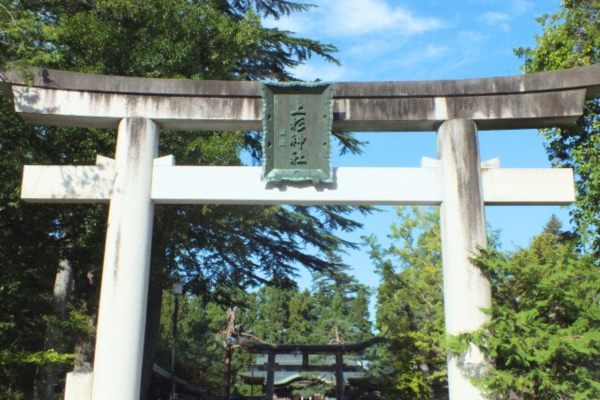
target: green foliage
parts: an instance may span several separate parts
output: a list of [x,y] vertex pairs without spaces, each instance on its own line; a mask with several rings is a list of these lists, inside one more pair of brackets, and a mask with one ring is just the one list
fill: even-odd
[[593,256],[577,253],[572,240],[564,240],[563,235],[549,229],[534,239],[529,247],[510,254],[501,253],[491,250],[483,252],[474,262],[491,278],[493,293],[492,321],[482,330],[462,339],[475,341],[495,363],[495,368],[479,383],[496,398],[502,399],[509,395],[524,399],[597,399],[600,395],[600,278]]
[[291,297],[296,291],[279,289],[275,287],[267,287],[262,288],[256,292],[250,307],[253,307],[248,311],[252,313],[252,320],[251,327],[253,334],[265,341],[276,343],[284,343],[289,319],[289,311],[288,306]]
[[[213,393],[220,394],[223,372],[221,361],[225,356],[225,351],[216,337],[217,333],[226,327],[226,309],[222,306],[212,303],[207,303],[199,297],[186,295],[180,298],[178,313],[177,358],[177,376],[202,386]],[[156,362],[165,368],[170,369],[173,325],[172,317],[174,308],[174,296],[168,291],[163,291],[163,305],[161,311],[160,332],[157,350]]]
[[[349,267],[341,262],[340,258],[336,255],[330,253],[329,258],[334,266],[332,271],[315,273],[313,285],[311,289],[312,305],[310,313],[313,322],[310,334],[306,340],[313,343],[327,343],[337,341],[351,343],[367,340],[371,337],[371,325],[369,321],[368,302],[370,295],[369,289],[360,283],[352,276],[347,273]],[[288,335],[290,341],[294,341],[293,336],[299,337],[300,333],[291,331]]]
[[[573,219],[579,228],[579,232],[583,239],[591,245],[595,251],[600,251],[600,226],[597,222],[600,217],[600,138],[598,134],[599,126],[600,104],[597,98],[586,103],[583,117],[569,128],[555,128],[540,131],[546,140],[546,148],[550,159],[554,165],[575,168],[577,196],[576,206],[572,212]],[[561,10],[555,14],[542,16],[538,21],[542,27],[542,34],[536,37],[537,44],[536,48],[518,48],[515,53],[525,60],[523,68],[525,74],[594,64],[600,60],[600,27],[597,21],[600,16],[600,0],[564,0],[561,4]]]
[[137,76],[202,79],[248,79],[269,78],[287,80],[291,78],[287,68],[297,66],[315,54],[337,64],[331,54],[336,51],[334,46],[307,39],[295,37],[289,32],[263,28],[260,23],[260,15],[276,16],[306,10],[311,6],[280,0],[231,1],[213,0],[206,1],[110,0],[83,2],[76,0],[51,0],[42,2],[27,0],[15,0],[4,4],[0,9],[0,43],[0,54],[4,54],[0,64],[7,61],[43,67],[52,67],[91,73]]
[[445,348],[460,355],[473,344],[478,345],[492,362],[488,375],[474,382],[496,399],[597,399],[600,395],[600,283],[595,256],[578,251],[576,238],[561,229],[560,223],[554,216],[528,247],[512,253],[503,252],[494,247],[484,249],[473,261],[489,278],[492,285],[493,307],[488,311],[492,320],[479,331],[446,339],[444,332],[440,260],[440,240],[437,211],[399,208],[397,213],[402,222],[392,226],[391,238],[396,240],[389,249],[383,249],[374,238],[367,238],[381,281],[378,293],[377,327],[389,341],[386,347],[382,347],[374,367],[396,371],[384,383],[382,394],[384,398],[405,398],[428,399],[432,396],[447,397],[445,378]]
[[17,353],[5,350],[0,351],[0,365],[15,365],[30,364],[39,365],[48,363],[57,364],[67,364],[71,363],[74,357],[73,354],[61,354],[52,349],[50,350],[35,352],[19,352]]
[[[397,214],[400,224],[392,223],[390,237],[393,241],[389,248],[384,249],[373,236],[365,239],[371,248],[371,257],[381,278],[381,283],[378,289],[377,321],[376,326],[389,341],[378,350],[379,371],[387,380],[383,389],[383,398],[399,398],[428,399],[434,396],[447,396],[446,377],[446,360],[442,287],[441,256],[439,218],[438,209],[408,208],[398,207]],[[394,369],[394,374],[388,376],[389,371]]]
[[43,16],[22,6],[19,1],[5,1],[0,4],[0,66],[4,65],[8,62],[16,63],[16,65],[22,72],[26,65],[43,65],[57,61],[57,54],[51,50],[54,34],[53,30],[48,28]]
[[309,291],[307,289],[297,292],[291,299],[289,305],[289,311],[288,328],[286,334],[286,341],[292,343],[307,344],[312,342],[310,336],[314,328],[312,313],[313,303],[314,300]]
[[285,0],[266,1],[264,0],[233,0],[228,3],[231,8],[231,12],[235,12],[243,14],[247,13],[251,9],[255,9],[260,14],[273,17],[278,19],[282,15],[288,15],[294,12],[306,11],[316,6],[308,4],[292,2]]

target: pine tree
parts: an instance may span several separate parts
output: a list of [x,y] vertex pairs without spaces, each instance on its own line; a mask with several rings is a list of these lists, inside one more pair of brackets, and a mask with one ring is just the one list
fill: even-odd
[[[314,300],[314,306],[312,310],[313,319],[316,323],[313,328],[312,339],[314,343],[327,343],[336,340],[338,336],[342,337],[344,342],[351,342],[360,341],[363,337],[371,335],[371,327],[368,317],[368,301],[355,300],[359,294],[367,295],[368,289],[347,272],[350,268],[342,262],[340,257],[331,252],[328,256],[334,267],[329,271],[316,273],[312,288],[312,296]],[[360,320],[356,317],[360,314],[367,315],[367,320]],[[364,309],[358,309],[361,304]],[[355,308],[351,309],[353,304]]]
[[312,330],[314,329],[314,320],[311,312],[314,302],[314,300],[307,288],[306,289],[302,291],[298,291],[291,299],[289,305],[289,320],[288,329],[286,333],[286,342],[290,343],[309,344]]
[[[600,141],[598,133],[598,124],[600,113],[600,101],[596,98],[586,102],[583,117],[578,119],[573,125],[567,128],[556,128],[541,130],[540,134],[546,139],[546,148],[551,162],[556,166],[574,168],[576,181],[577,199],[571,213],[584,245],[591,245],[596,252],[600,252],[600,226],[598,222],[600,215]],[[558,12],[540,17],[537,21],[541,24],[542,33],[536,37],[537,46],[533,48],[519,48],[515,50],[516,54],[524,59],[523,69],[525,73],[531,73],[577,67],[597,63],[600,59],[600,29],[597,21],[600,16],[600,0],[566,0],[561,2],[561,7]]]
[[289,313],[288,307],[294,291],[282,289],[276,287],[262,286],[256,294],[256,317],[251,325],[252,333],[262,340],[272,343],[284,343],[288,327]]
[[493,292],[493,307],[491,311],[491,321],[480,332],[462,337],[463,341],[474,340],[494,362],[495,366],[479,384],[488,391],[493,398],[554,399],[562,398],[577,399],[597,399],[600,395],[600,302],[600,281],[594,256],[576,251],[575,241],[564,237],[557,228],[556,220],[551,220],[540,235],[535,238],[529,247],[507,254],[492,250],[485,251],[474,262],[491,277]]
[[[386,344],[379,347],[374,367],[385,380],[381,394],[386,398],[399,398],[428,399],[434,396],[442,398],[447,397],[445,334],[444,325],[439,216],[437,209],[406,208],[400,206],[395,210],[400,223],[392,223],[390,237],[393,241],[390,247],[386,249],[381,246],[373,236],[366,239],[371,248],[371,255],[381,282],[377,294],[377,318],[376,327],[387,340]],[[390,370],[395,372],[389,376]]]

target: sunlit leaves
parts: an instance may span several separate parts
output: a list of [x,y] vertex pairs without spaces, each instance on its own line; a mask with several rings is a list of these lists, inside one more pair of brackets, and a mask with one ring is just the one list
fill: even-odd
[[[575,168],[577,195],[576,206],[572,212],[573,220],[577,225],[585,245],[591,245],[595,251],[600,251],[600,227],[597,222],[600,217],[600,143],[598,136],[600,105],[597,99],[587,102],[583,117],[570,127],[549,129],[541,131],[547,140],[546,146],[550,160],[556,166]],[[537,44],[536,48],[520,48],[515,51],[525,62],[523,69],[526,73],[530,73],[576,67],[597,63],[600,59],[600,26],[598,22],[600,15],[600,2],[596,0],[571,0],[562,2],[560,11],[555,14],[543,16],[538,20],[542,26],[542,34],[536,37]]]
[[572,241],[557,233],[546,231],[533,240],[529,247],[508,255],[490,250],[485,251],[474,261],[491,278],[493,295],[492,321],[481,331],[469,336],[468,340],[477,343],[496,365],[479,384],[498,398],[511,393],[523,399],[597,399],[600,395],[600,303],[600,278],[592,256],[579,254],[574,248]]
[[434,209],[400,207],[396,209],[398,222],[392,224],[389,238],[393,240],[389,248],[382,247],[373,236],[366,239],[371,249],[371,256],[381,280],[378,293],[377,322],[376,326],[389,340],[389,347],[382,348],[378,354],[383,372],[387,374],[393,367],[395,373],[388,377],[383,394],[387,398],[404,397],[418,399],[428,399],[435,394],[443,395],[447,394],[444,337],[445,339],[442,291],[441,248],[438,211]]

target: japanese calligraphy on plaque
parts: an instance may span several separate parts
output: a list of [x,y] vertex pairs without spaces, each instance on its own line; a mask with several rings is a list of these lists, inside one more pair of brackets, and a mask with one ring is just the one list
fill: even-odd
[[331,164],[331,130],[333,119],[333,83],[302,83],[295,82],[291,83],[262,83],[263,103],[263,179],[270,182],[293,181],[310,181],[314,184],[321,182],[333,182],[333,170]]

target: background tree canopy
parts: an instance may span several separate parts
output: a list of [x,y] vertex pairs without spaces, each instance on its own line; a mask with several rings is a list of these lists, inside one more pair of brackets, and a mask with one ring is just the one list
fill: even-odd
[[[577,201],[572,213],[572,217],[583,239],[583,245],[590,245],[596,252],[600,252],[600,226],[598,222],[600,215],[600,141],[598,116],[600,112],[600,104],[597,98],[586,103],[584,114],[574,125],[568,128],[557,128],[541,131],[547,140],[546,146],[550,160],[557,166],[574,168],[576,177]],[[600,14],[600,2],[595,0],[564,0],[561,4],[561,10],[554,14],[543,16],[538,20],[542,27],[542,34],[536,37],[537,44],[536,48],[518,48],[515,53],[524,59],[524,73],[531,73],[590,65],[599,61],[600,51],[600,28],[598,21]]]

